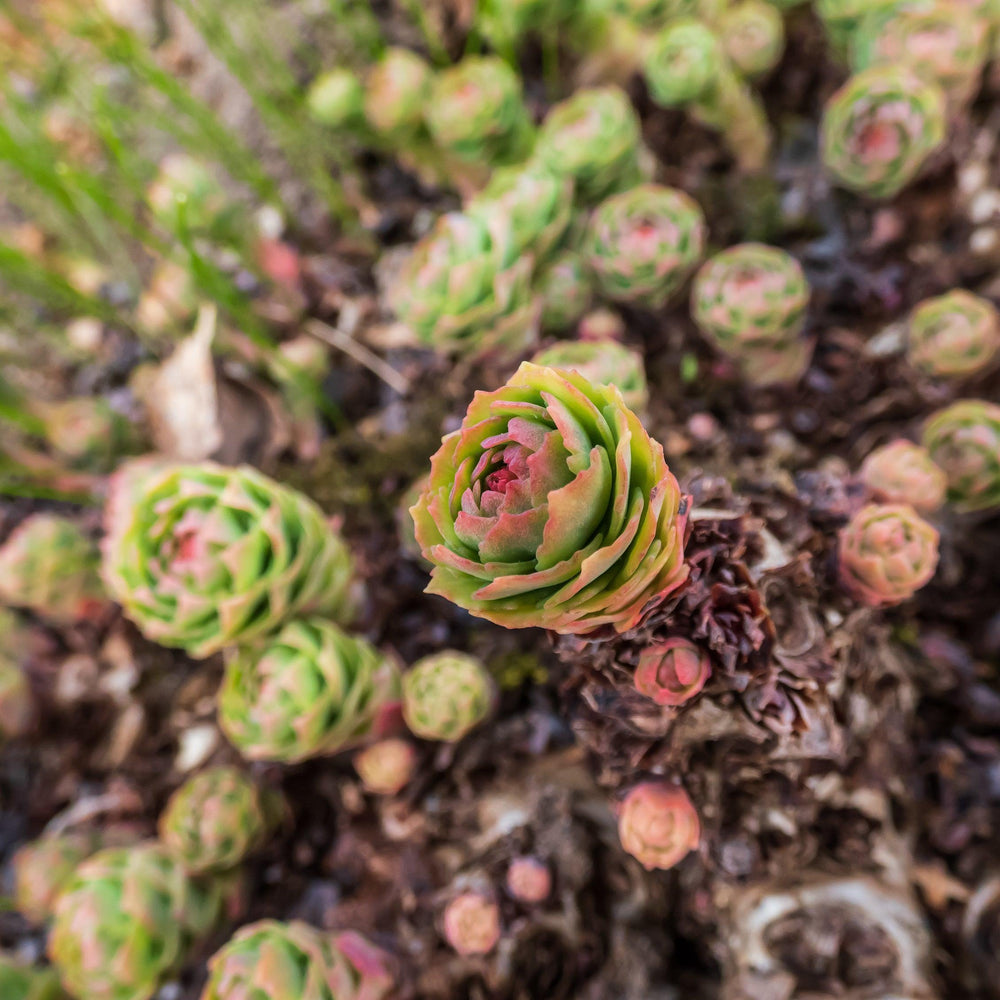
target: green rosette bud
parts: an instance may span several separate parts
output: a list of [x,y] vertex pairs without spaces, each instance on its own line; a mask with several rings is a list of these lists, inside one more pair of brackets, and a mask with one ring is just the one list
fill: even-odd
[[931,580],[936,570],[938,561],[938,532],[907,504],[869,504],[861,509],[840,532],[838,549],[840,576],[845,587],[860,601],[874,607],[897,605],[908,599]]
[[390,302],[402,321],[427,345],[447,354],[517,354],[536,341],[540,308],[531,286],[533,257],[519,252],[511,221],[493,212],[488,223],[480,218],[457,212],[441,216],[433,230],[418,243],[390,292]]
[[148,844],[135,847],[104,849],[82,863],[59,897],[49,941],[49,953],[67,990],[75,996],[89,1000],[149,1000],[166,977],[186,962],[190,949],[213,929],[221,915],[221,897],[214,886],[193,881],[160,845]]
[[922,80],[906,66],[875,66],[850,78],[827,102],[821,126],[821,143],[823,163],[839,184],[851,190],[877,198],[892,197],[913,180],[927,159],[941,144],[945,135],[945,103],[940,87]]
[[0,953],[0,996],[5,1000],[63,1000],[65,995],[62,990],[55,970],[47,968],[33,968],[22,964],[10,957]]
[[14,530],[0,549],[0,601],[14,607],[26,608],[57,624],[70,624],[99,615],[107,604],[98,574],[99,557],[97,547],[70,519],[47,513],[30,515]]
[[336,68],[320,74],[313,82],[308,90],[306,102],[309,113],[313,120],[325,126],[335,129],[349,128],[361,119],[364,97],[364,90],[360,81],[354,72],[345,68]]
[[14,856],[12,864],[14,875],[14,900],[17,911],[35,924],[43,924],[52,917],[59,896],[81,863],[93,854],[98,847],[98,837],[85,833],[69,833],[42,837],[21,847]]
[[634,186],[641,177],[639,158],[641,133],[639,119],[625,92],[617,86],[581,90],[552,108],[541,125],[534,155],[547,171],[574,179],[577,199],[584,204],[592,204],[611,194]]
[[36,718],[35,705],[27,678],[19,666],[7,657],[5,653],[0,652],[0,747],[8,740],[20,738],[30,730]]
[[908,327],[907,358],[916,369],[930,376],[960,378],[984,371],[994,363],[1000,350],[1000,314],[990,301],[965,290],[958,289],[921,302],[910,315]]
[[467,205],[466,214],[481,220],[492,231],[502,228],[505,220],[510,230],[512,254],[530,253],[537,265],[549,257],[567,232],[573,213],[573,185],[569,178],[552,174],[535,165],[504,168],[495,171],[485,189]]
[[597,292],[611,299],[654,308],[663,306],[687,280],[702,258],[706,235],[705,219],[699,205],[682,191],[653,184],[645,184],[609,198],[596,208],[590,220],[583,242],[582,253],[592,275]]
[[970,9],[954,3],[937,0],[907,0],[885,7],[879,6],[868,14],[852,37],[851,48],[851,67],[856,71],[879,65],[907,65],[921,78],[940,86],[952,108],[964,104],[975,94],[988,54],[988,22]]
[[533,364],[545,367],[575,371],[595,385],[614,386],[620,391],[625,405],[631,410],[640,414],[644,411],[648,402],[648,389],[643,357],[614,339],[562,341],[538,353],[531,359]]
[[263,845],[273,829],[281,811],[281,797],[261,789],[245,774],[233,767],[216,767],[190,778],[171,797],[159,821],[159,839],[172,856],[191,874],[226,871],[233,868]]
[[454,650],[447,650],[421,658],[403,677],[403,713],[406,724],[415,735],[425,739],[456,743],[483,720],[491,709],[495,694],[494,685],[482,662],[474,657]]
[[248,467],[228,468],[207,462],[196,465],[143,465],[131,472],[128,463],[114,478],[107,503],[103,569],[108,589],[147,637],[164,645],[180,647],[195,658],[203,658],[235,643],[247,643],[274,632],[287,618],[311,612],[344,616],[350,613],[348,592],[352,579],[352,562],[346,546],[311,500]]
[[317,618],[292,621],[259,648],[240,648],[231,655],[219,695],[219,723],[230,740],[245,758],[292,763],[318,756],[331,755],[380,735],[399,700],[399,677],[397,665],[364,640],[349,636],[331,623]]
[[385,138],[395,140],[413,135],[424,123],[424,110],[428,102],[433,72],[425,60],[416,53],[404,48],[390,46],[370,71],[366,80],[364,98],[364,112],[371,129]]
[[723,50],[735,68],[747,78],[754,79],[764,76],[777,66],[781,60],[785,47],[784,21],[778,9],[766,0],[742,0],[724,11],[719,21],[718,28]]
[[639,623],[647,606],[677,589],[687,577],[683,548],[686,509],[677,482],[664,461],[662,446],[653,441],[614,386],[594,386],[578,374],[524,363],[507,384],[494,392],[477,392],[458,431],[447,436],[432,459],[429,488],[412,510],[419,544],[433,568],[428,592],[441,595],[476,616],[510,628],[543,627],[565,634],[587,634],[607,625],[623,633]]
[[749,243],[732,247],[716,255],[699,270],[692,289],[692,315],[703,335],[720,351],[735,361],[749,382],[762,386],[797,381],[808,365],[813,345],[800,337],[811,292],[799,263],[785,251],[761,244]]
[[43,433],[50,448],[61,458],[75,467],[107,471],[122,454],[130,449],[132,443],[129,422],[100,398],[83,397],[54,403],[40,404],[34,409],[44,424]]
[[957,402],[934,413],[924,428],[922,440],[934,463],[944,471],[948,482],[947,499],[960,510],[968,512],[1000,508],[1000,406],[981,400],[968,399]]
[[360,935],[352,932],[326,933],[298,921],[287,923],[265,919],[243,927],[209,961],[210,976],[200,1000],[386,1000],[393,992],[394,982],[386,956]]
[[865,459],[858,476],[875,498],[884,502],[910,505],[921,514],[932,513],[941,507],[945,498],[947,483],[946,475],[932,460],[926,448],[903,439],[897,439],[871,452]]
[[523,98],[520,76],[506,63],[497,57],[467,57],[454,66],[440,72],[433,82],[429,101],[425,109],[425,119],[432,138],[438,147],[463,161],[493,164],[515,163],[530,153],[533,129]]
[[574,324],[588,309],[592,299],[591,276],[580,254],[568,249],[556,255],[537,275],[535,287],[541,301],[541,324],[544,330],[562,330]]

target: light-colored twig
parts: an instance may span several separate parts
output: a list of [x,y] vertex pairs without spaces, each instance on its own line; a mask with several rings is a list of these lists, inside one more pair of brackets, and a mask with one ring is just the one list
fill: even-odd
[[402,395],[406,394],[410,388],[409,380],[381,358],[351,336],[340,330],[318,320],[311,320],[304,325],[307,333],[347,354],[360,364],[366,367],[393,389]]

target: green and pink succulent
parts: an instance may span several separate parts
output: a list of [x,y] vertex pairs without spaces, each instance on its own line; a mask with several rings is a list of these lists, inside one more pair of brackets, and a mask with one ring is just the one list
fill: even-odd
[[447,904],[443,916],[443,930],[446,941],[458,954],[464,956],[482,955],[490,953],[500,940],[501,932],[499,908],[494,900],[485,894],[474,891],[467,891],[458,895]]
[[417,762],[417,754],[413,743],[408,740],[399,738],[388,738],[376,742],[355,754],[353,764],[366,791],[379,795],[396,795],[406,787],[413,777]]
[[982,400],[968,399],[959,401],[933,414],[924,427],[922,442],[934,463],[944,471],[948,483],[947,500],[961,511],[970,512],[1000,508],[1000,405]]
[[921,372],[930,376],[958,378],[976,374],[990,367],[1000,354],[1000,314],[989,300],[962,289],[956,289],[943,295],[925,300],[914,309],[909,318],[907,356],[911,364]]
[[425,60],[415,52],[401,47],[391,47],[386,49],[379,61],[372,67],[366,78],[363,105],[366,118],[373,131],[384,138],[395,141],[413,136],[422,128],[432,80],[433,72]]
[[908,504],[921,514],[932,513],[940,508],[945,499],[947,480],[944,471],[935,464],[926,448],[904,439],[897,439],[872,451],[863,462],[859,472],[859,478],[878,501],[899,504]]
[[683,637],[675,637],[659,643],[652,644],[641,651],[635,674],[635,687],[641,694],[662,706],[679,706],[685,704],[700,692],[711,675],[711,662],[706,652]]
[[67,833],[42,837],[21,847],[14,856],[12,864],[14,876],[14,900],[17,911],[35,924],[43,924],[52,917],[58,897],[73,876],[78,866],[98,849],[99,841],[95,835],[88,833]]
[[663,782],[650,781],[638,785],[629,790],[619,806],[618,813],[619,836],[623,849],[638,860],[647,870],[672,868],[700,844],[700,825],[697,812],[683,788]]
[[325,72],[316,78],[311,85],[307,94],[307,105],[310,115],[316,122],[333,129],[344,129],[353,127],[361,120],[363,108],[364,90],[356,73],[349,69],[338,67]]
[[403,677],[403,717],[410,730],[420,738],[456,743],[489,714],[495,699],[495,686],[484,665],[475,657],[458,651],[444,650],[418,660]]
[[634,412],[641,415],[645,411],[648,400],[648,386],[643,358],[640,353],[613,339],[561,341],[537,353],[531,360],[533,364],[543,367],[576,371],[594,385],[614,385],[621,393],[625,405]]
[[748,79],[754,79],[765,75],[775,68],[781,60],[785,47],[785,36],[784,23],[780,10],[773,4],[764,0],[740,0],[724,10],[719,20],[718,29],[723,50],[735,68]]
[[541,326],[543,330],[553,331],[563,330],[577,322],[590,306],[593,294],[590,272],[580,254],[573,250],[564,250],[554,256],[552,260],[539,271],[535,280],[535,289],[541,301]]

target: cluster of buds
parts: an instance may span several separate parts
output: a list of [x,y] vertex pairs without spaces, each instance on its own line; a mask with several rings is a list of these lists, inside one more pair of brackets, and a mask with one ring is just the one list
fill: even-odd
[[417,756],[415,748],[409,740],[398,738],[388,738],[374,743],[356,754],[353,759],[353,764],[365,789],[372,794],[393,796],[401,792],[412,779],[417,763]]
[[580,254],[572,250],[563,250],[540,270],[535,280],[535,289],[541,301],[541,328],[547,331],[563,330],[575,323],[589,307],[592,296],[590,274]]
[[797,381],[808,365],[813,347],[801,335],[810,295],[809,285],[798,262],[782,249],[749,242],[728,248],[709,260],[698,272],[692,289],[692,314],[701,332],[721,351],[735,361],[749,382],[762,386]]
[[417,134],[424,124],[424,110],[427,105],[433,75],[430,66],[416,53],[402,47],[389,47],[368,74],[365,83],[363,102],[365,118],[375,133],[388,140],[398,141],[407,139]]
[[457,896],[448,903],[443,914],[443,930],[446,941],[460,956],[487,955],[495,947],[501,936],[500,916],[496,901],[480,892],[468,891]]
[[1000,352],[1000,314],[990,301],[967,291],[956,289],[943,295],[928,299],[918,304],[909,317],[908,330],[907,358],[915,368],[927,375],[945,377],[964,377],[983,371],[992,365]]
[[35,720],[35,704],[27,678],[18,664],[0,652],[0,747],[8,740],[17,739],[28,732]]
[[697,812],[683,788],[662,782],[646,782],[631,788],[619,806],[619,836],[623,849],[638,860],[647,870],[671,868],[698,846],[700,839],[700,825]]
[[149,844],[128,848],[109,848],[98,852],[80,865],[57,899],[48,951],[67,990],[74,996],[94,1000],[150,1000],[167,975],[184,963],[192,946],[206,937],[221,917],[222,897],[215,885],[193,881],[161,846]]
[[897,439],[871,452],[864,461],[859,472],[860,479],[875,498],[884,502],[909,505],[922,514],[933,513],[944,503],[947,481],[944,472],[935,464],[926,448],[903,439]]
[[361,936],[352,932],[329,934],[297,921],[286,923],[264,919],[244,927],[209,960],[209,980],[202,994],[202,1000],[249,1000],[259,998],[270,1000],[386,1000],[394,990],[394,981],[386,956]]
[[287,618],[312,612],[346,618],[351,612],[348,594],[352,579],[352,562],[346,546],[311,500],[247,467],[227,468],[210,463],[195,465],[162,465],[142,462],[127,464],[113,477],[106,510],[103,574],[109,590],[147,637],[164,645],[180,647],[193,657],[204,658],[230,645],[251,642],[274,632]]
[[764,76],[778,65],[784,52],[785,42],[784,21],[778,8],[765,0],[741,0],[723,11],[719,20],[718,29],[724,52],[736,69],[749,80]]
[[21,964],[0,952],[0,995],[6,1000],[63,1000],[64,995],[60,986],[58,976],[54,970],[29,967]]
[[682,191],[653,184],[644,184],[606,199],[593,212],[583,242],[582,252],[598,292],[608,298],[651,308],[660,308],[677,292],[701,261],[706,237],[705,219],[699,205]]
[[939,86],[922,79],[906,66],[874,66],[851,77],[830,99],[824,111],[821,127],[821,146],[823,163],[839,184],[851,190],[877,198],[892,197],[914,179],[928,158],[941,144],[945,135],[945,101]]
[[903,602],[928,583],[936,571],[938,560],[938,532],[907,504],[869,504],[862,508],[840,532],[838,549],[840,578],[850,593],[864,603],[873,607],[893,606]]
[[475,615],[509,628],[542,627],[564,634],[586,634],[609,624],[621,633],[637,625],[648,605],[674,591],[687,577],[683,551],[686,510],[677,481],[665,463],[662,446],[653,440],[614,386],[595,386],[579,374],[524,363],[505,386],[491,392],[477,391],[459,430],[447,436],[431,460],[429,487],[412,510],[418,543],[433,568],[428,592],[441,595]]
[[159,827],[160,840],[173,857],[191,874],[226,871],[236,866],[265,842],[281,813],[282,802],[278,794],[261,789],[244,773],[232,767],[216,767],[192,777],[173,794],[160,818]]
[[454,650],[444,650],[418,660],[403,677],[403,714],[407,725],[414,734],[422,738],[447,742],[457,742],[485,718],[492,708],[495,696],[494,684],[482,662],[472,656]]
[[603,386],[615,386],[620,392],[627,408],[638,414],[644,413],[648,400],[648,388],[643,358],[641,354],[612,339],[561,341],[532,357],[532,363],[544,367],[576,371],[594,385]]
[[89,619],[102,612],[107,603],[98,573],[99,559],[97,547],[70,519],[53,514],[39,513],[30,516],[19,525],[0,548],[0,602],[30,610],[42,617],[58,624],[71,624]]
[[12,865],[14,874],[14,899],[17,911],[34,923],[43,924],[52,917],[58,897],[74,874],[79,865],[96,851],[99,845],[98,838],[88,833],[67,833],[42,837],[21,847],[14,856]]
[[771,144],[770,131],[762,104],[737,72],[723,49],[723,43],[707,25],[695,19],[680,19],[671,24],[654,38],[644,59],[643,70],[652,100],[663,107],[684,107],[703,124],[720,132],[731,153],[743,169],[751,171],[759,170],[766,164]]
[[1000,508],[1000,405],[980,400],[969,399],[957,402],[933,414],[924,428],[922,442],[935,464],[944,471],[948,484],[947,499],[963,512]]
[[432,139],[441,150],[461,161],[494,165],[517,162],[529,152],[533,136],[533,127],[523,98],[521,78],[506,62],[496,56],[470,57],[438,74],[433,82],[425,114],[426,123]]
[[230,740],[246,759],[294,762],[340,752],[379,735],[399,703],[399,673],[396,664],[364,640],[350,636],[325,619],[309,618],[290,622],[259,647],[243,647],[231,653],[218,699],[219,723]]
[[534,157],[544,168],[558,176],[570,177],[574,181],[576,197],[581,204],[591,205],[610,195],[633,187],[641,179],[640,156],[641,131],[639,119],[626,93],[617,86],[580,90],[551,109],[539,130]]
[[508,868],[505,881],[506,888],[511,897],[522,903],[529,904],[539,904],[549,898],[552,890],[552,875],[548,865],[536,857],[522,856],[512,860]]
[[496,352],[515,354],[536,341],[539,319],[539,305],[531,285],[534,262],[532,256],[521,253],[511,220],[498,212],[491,213],[489,223],[477,216],[456,212],[442,215],[431,232],[415,246],[389,296],[395,312],[422,342],[445,354],[481,354]]
[[349,69],[340,67],[328,71],[317,77],[311,85],[307,95],[307,106],[311,117],[319,123],[334,129],[348,128],[357,124],[361,117],[365,94],[361,83],[356,74]]
[[679,706],[685,704],[700,692],[711,675],[711,661],[706,653],[688,640],[680,637],[675,637],[641,650],[635,674],[635,686],[640,693],[662,706]]

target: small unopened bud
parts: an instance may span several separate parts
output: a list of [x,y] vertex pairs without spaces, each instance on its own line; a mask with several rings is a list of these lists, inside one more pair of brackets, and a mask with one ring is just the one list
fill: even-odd
[[512,897],[523,903],[540,903],[550,896],[552,885],[552,878],[548,866],[537,858],[526,856],[513,859],[508,869],[506,879],[506,887]]
[[634,857],[649,870],[671,868],[699,845],[700,827],[697,812],[683,788],[661,782],[646,782],[631,789],[622,802],[619,811],[619,834],[623,849]]
[[684,704],[700,692],[711,674],[711,664],[707,654],[686,639],[676,637],[644,649],[640,655],[635,675],[635,685],[638,691],[658,704],[665,706],[678,706]]
[[412,778],[416,762],[416,753],[412,744],[405,739],[391,738],[377,742],[355,755],[353,760],[354,766],[366,790],[374,794],[387,795],[396,795],[407,785]]
[[892,503],[908,503],[921,513],[929,513],[938,509],[944,501],[947,483],[945,474],[932,460],[927,449],[904,439],[897,439],[871,452],[863,462],[859,474],[861,480],[877,499]]
[[457,651],[446,650],[425,657],[416,663],[403,677],[403,714],[407,725],[414,734],[425,739],[456,742],[484,719],[490,710],[495,693],[492,681],[483,664],[477,658]]
[[464,956],[488,954],[498,942],[501,933],[498,907],[491,899],[477,892],[468,892],[455,897],[446,907],[443,920],[445,940],[459,954]]

